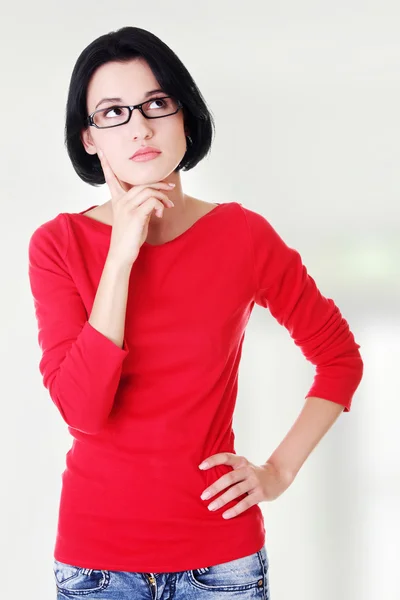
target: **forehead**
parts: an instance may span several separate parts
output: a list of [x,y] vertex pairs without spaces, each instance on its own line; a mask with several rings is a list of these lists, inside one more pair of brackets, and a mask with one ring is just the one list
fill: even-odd
[[109,62],[99,67],[93,75],[89,83],[87,93],[87,109],[89,113],[95,110],[96,105],[103,97],[119,97],[128,103],[137,103],[145,99],[145,93],[160,86],[149,66],[143,59],[138,58],[125,62]]

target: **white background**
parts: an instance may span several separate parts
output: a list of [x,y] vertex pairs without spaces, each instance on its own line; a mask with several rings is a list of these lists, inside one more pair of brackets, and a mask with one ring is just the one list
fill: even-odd
[[[28,282],[27,242],[34,229],[61,212],[80,211],[109,199],[107,186],[92,188],[76,176],[63,145],[64,114],[69,78],[78,55],[95,37],[127,25],[140,26],[157,35],[175,51],[193,76],[216,119],[216,136],[211,154],[192,171],[181,174],[185,192],[212,203],[236,201],[264,215],[291,246],[296,247],[323,294],[334,299],[353,331],[364,361],[364,377],[354,397],[351,412],[341,416],[303,466],[292,486],[277,501],[260,504],[265,518],[270,569],[271,600],[367,600],[399,598],[400,475],[399,394],[400,345],[400,211],[399,207],[400,5],[394,1],[248,1],[112,1],[27,2],[5,3],[1,15],[1,220],[1,449],[1,596],[8,599],[55,599],[52,565],[61,476],[72,439],[40,378],[36,323]],[[240,370],[238,398],[234,424],[237,452],[261,465],[285,436],[300,411],[315,371],[268,311],[256,305],[247,329]]]

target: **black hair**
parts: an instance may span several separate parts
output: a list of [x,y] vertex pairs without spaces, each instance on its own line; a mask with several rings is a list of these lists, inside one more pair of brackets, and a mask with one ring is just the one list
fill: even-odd
[[81,137],[82,130],[88,126],[86,119],[87,115],[86,98],[88,85],[92,76],[98,67],[111,61],[124,62],[137,58],[143,58],[148,64],[160,86],[166,93],[181,101],[184,118],[185,130],[189,132],[191,141],[182,160],[176,168],[175,172],[181,170],[188,171],[198,164],[210,151],[215,131],[214,118],[194,80],[177,55],[162,41],[155,35],[147,30],[136,27],[127,26],[98,37],[81,52],[74,66],[70,82],[66,107],[65,138],[65,145],[75,171],[82,180],[94,186],[106,183],[98,155],[91,155],[86,152]]

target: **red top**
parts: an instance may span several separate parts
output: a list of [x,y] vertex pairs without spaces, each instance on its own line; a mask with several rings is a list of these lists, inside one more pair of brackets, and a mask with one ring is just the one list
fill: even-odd
[[38,339],[42,354],[39,366],[44,384],[73,437],[63,473],[57,534],[54,555],[57,560],[86,568],[142,572],[170,572],[200,568],[240,558],[260,550],[265,542],[264,520],[259,504],[228,520],[221,514],[247,496],[242,495],[214,512],[207,510],[209,501],[199,498],[204,489],[232,469],[224,464],[202,471],[197,467],[206,457],[224,451],[235,452],[232,422],[238,385],[238,372],[245,330],[255,302],[268,309],[278,322],[287,329],[294,342],[317,369],[312,385],[305,397],[316,396],[343,405],[347,413],[363,373],[363,363],[354,337],[333,300],[322,296],[296,250],[288,246],[264,217],[234,201],[218,205],[178,237],[157,247],[145,242],[132,268],[129,284],[124,344],[122,349],[92,326],[88,320],[109,247],[112,227],[80,213],[61,213],[35,229],[29,242],[29,275],[38,325]]

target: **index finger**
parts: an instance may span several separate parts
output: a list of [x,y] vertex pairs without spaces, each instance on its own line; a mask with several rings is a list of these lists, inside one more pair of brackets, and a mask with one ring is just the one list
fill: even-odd
[[103,171],[106,182],[110,190],[113,199],[117,199],[119,196],[127,191],[123,186],[121,182],[115,174],[112,169],[105,156],[103,151],[100,148],[98,151],[98,155]]

